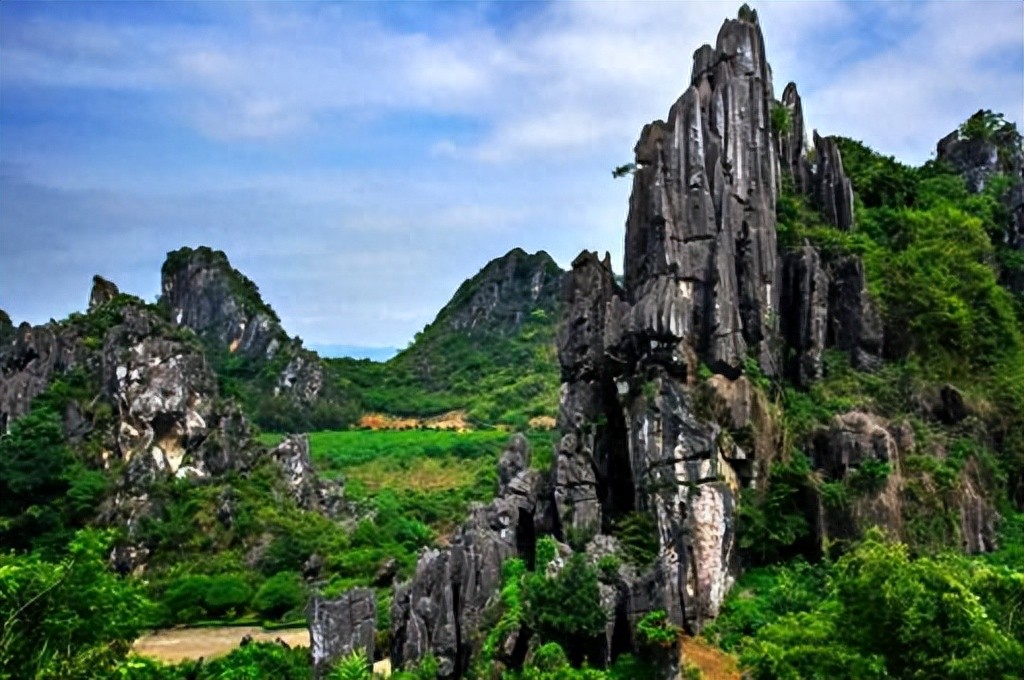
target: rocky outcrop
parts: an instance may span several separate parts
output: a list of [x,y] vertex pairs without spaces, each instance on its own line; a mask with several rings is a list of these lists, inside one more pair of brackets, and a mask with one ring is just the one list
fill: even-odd
[[676,357],[698,356],[716,371],[739,374],[749,347],[756,354],[765,371],[773,374],[776,362],[772,351],[779,297],[775,231],[775,203],[779,185],[778,162],[771,134],[770,112],[774,97],[760,27],[742,19],[724,23],[714,49],[706,45],[696,52],[690,86],[670,110],[667,122],[657,121],[644,127],[635,150],[637,166],[630,203],[625,250],[625,285],[636,312],[632,331],[640,344],[685,345],[674,350]]
[[[248,421],[236,404],[219,397],[217,381],[194,334],[177,332],[166,320],[161,310],[130,296],[116,293],[111,285],[97,279],[91,298],[92,308],[88,314],[72,314],[67,320],[36,327],[22,324],[10,345],[0,351],[0,422],[4,425],[29,411],[33,400],[59,379],[66,382],[61,398],[65,436],[87,466],[111,472],[110,492],[99,506],[97,522],[122,528],[124,539],[111,554],[114,567],[125,573],[140,569],[149,557],[149,547],[140,542],[138,530],[143,520],[159,517],[163,509],[153,487],[174,478],[213,482],[230,472],[247,472],[268,453],[253,439]],[[280,466],[285,483],[301,507],[335,516],[342,508],[342,487],[317,480],[304,442],[288,441],[269,457]],[[218,520],[229,525],[233,518],[232,497],[223,497],[218,510]]]
[[78,341],[78,334],[73,330],[54,323],[35,327],[23,322],[15,331],[11,342],[0,351],[0,433],[6,432],[10,422],[28,412],[33,399],[44,391],[54,375],[72,369],[82,361],[83,353]]
[[369,665],[374,659],[377,610],[375,592],[368,588],[354,588],[335,600],[326,600],[318,595],[313,597],[308,607],[309,618],[310,648],[314,670],[314,678],[323,678],[333,662],[353,652],[364,651]]
[[316,353],[302,347],[301,340],[289,338],[273,309],[263,301],[255,284],[231,266],[225,254],[205,247],[185,248],[169,253],[162,269],[162,293],[160,302],[176,326],[192,329],[201,339],[215,364],[227,356],[237,356],[255,366],[254,374],[263,375],[265,367],[272,366],[271,377],[252,379],[246,387],[265,396],[279,397],[292,404],[295,409],[306,410],[317,404],[337,401],[335,390],[331,389],[323,364]]
[[812,201],[829,224],[843,231],[851,231],[854,226],[854,198],[852,184],[844,170],[840,151],[834,137],[820,137],[815,131],[814,137],[815,160],[811,177],[811,193]]
[[161,292],[160,304],[166,308],[173,323],[178,326],[189,328],[224,351],[252,358],[271,358],[287,339],[276,314],[261,298],[255,284],[231,266],[225,254],[205,247],[183,248],[169,253],[161,272]]
[[783,173],[791,180],[794,193],[807,197],[829,225],[848,232],[854,228],[854,196],[852,184],[844,169],[840,151],[835,139],[831,137],[822,137],[815,131],[813,135],[813,154],[808,154],[805,122],[803,117],[802,102],[795,83],[789,82],[785,88],[779,105],[786,109],[788,120],[788,130],[777,130],[776,135]]
[[778,130],[780,164],[784,173],[790,177],[795,192],[804,195],[810,195],[812,185],[810,179],[812,169],[807,157],[806,141],[807,136],[803,114],[802,102],[795,83],[791,82],[784,88],[780,105],[786,108],[789,123],[788,130]]
[[832,284],[829,295],[828,344],[837,348],[849,351],[852,365],[857,369],[870,370],[880,366],[883,349],[883,322],[878,306],[868,292],[863,263],[857,255],[838,259],[831,267]]
[[794,378],[800,385],[807,386],[822,378],[822,357],[826,344],[829,316],[829,290],[830,278],[816,249],[808,245],[787,254],[784,259],[782,289],[783,335],[787,345],[793,351],[787,362],[786,373]]
[[[413,579],[396,587],[391,611],[392,631],[391,659],[395,667],[401,667],[432,653],[439,663],[438,678],[460,677],[481,640],[483,615],[500,587],[502,562],[511,557],[520,556],[533,567],[536,532],[550,530],[550,489],[543,474],[523,468],[505,485],[505,493],[486,506],[478,505],[471,508],[469,518],[452,537],[451,546],[442,550],[428,550],[420,556]],[[525,440],[513,440],[509,450],[519,450],[528,461],[528,451],[521,451]]]
[[117,285],[99,275],[93,276],[93,285],[90,294],[88,307],[88,311],[92,311],[98,307],[114,299],[120,292]]
[[293,435],[286,438],[269,453],[285,474],[285,479],[292,496],[299,507],[332,517],[338,517],[346,508],[344,500],[344,485],[340,482],[323,480],[316,473],[311,460],[308,435]]

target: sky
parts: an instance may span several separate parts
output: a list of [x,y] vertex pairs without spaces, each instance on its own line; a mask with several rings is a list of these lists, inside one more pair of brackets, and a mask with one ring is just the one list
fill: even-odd
[[[85,309],[93,273],[112,279],[124,291],[155,301],[164,254],[182,246],[208,245],[225,251],[234,265],[255,281],[288,330],[310,346],[403,347],[441,309],[462,281],[513,247],[547,251],[566,269],[580,250],[610,251],[619,270],[630,182],[612,177],[611,169],[629,161],[642,124],[663,117],[688,84],[694,49],[713,42],[724,19],[735,15],[739,2],[486,2],[482,3],[0,2],[0,306],[16,321],[39,323]],[[853,137],[905,162],[919,164],[933,155],[936,141],[981,107],[999,111],[1020,125],[1024,104],[1024,2],[751,2],[760,16],[777,97],[791,79],[799,86],[808,128]]]

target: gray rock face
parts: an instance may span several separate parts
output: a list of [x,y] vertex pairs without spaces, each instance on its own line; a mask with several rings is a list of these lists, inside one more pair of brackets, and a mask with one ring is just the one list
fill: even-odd
[[377,615],[376,596],[373,590],[368,588],[354,588],[335,600],[326,600],[316,595],[309,604],[310,649],[313,661],[315,679],[324,677],[333,662],[355,651],[365,651],[368,663],[372,664],[374,657],[376,620]]
[[806,157],[806,141],[807,137],[802,108],[802,102],[795,83],[789,82],[783,90],[781,103],[789,112],[790,128],[787,132],[779,134],[779,151],[780,163],[783,170],[792,180],[794,191],[799,194],[810,195],[812,185],[810,180],[811,168]]
[[310,457],[308,435],[289,435],[269,453],[282,469],[292,495],[299,506],[305,509],[319,512],[329,517],[337,517],[345,510],[344,495],[344,486],[339,482],[333,482],[321,479],[316,473]]
[[806,144],[806,126],[803,116],[802,103],[795,83],[789,82],[783,92],[781,103],[789,112],[790,128],[788,132],[778,131],[777,138],[781,166],[786,176],[790,178],[795,192],[808,197],[829,224],[841,230],[848,231],[854,229],[854,196],[851,182],[844,170],[841,155],[835,140],[830,137],[822,137],[815,131],[813,135],[814,152],[813,160],[808,160]]
[[766,372],[773,373],[776,365],[770,347],[776,331],[779,295],[775,232],[775,203],[779,185],[778,160],[771,136],[770,111],[773,100],[771,73],[766,61],[760,26],[742,19],[724,23],[714,49],[704,46],[695,55],[691,85],[670,110],[667,122],[657,121],[645,126],[635,150],[637,167],[630,204],[625,247],[625,285],[635,311],[635,332],[640,343],[686,344],[715,370],[739,372],[748,347],[754,348]]
[[829,295],[829,318],[828,341],[830,345],[850,352],[852,366],[866,370],[874,369],[880,364],[883,347],[883,324],[880,311],[867,291],[863,263],[858,256],[850,256],[833,263],[831,276],[832,284]]
[[120,424],[116,439],[120,457],[126,461],[137,456],[151,456],[157,469],[177,476],[210,474],[203,461],[190,456],[205,439],[212,419],[213,399],[217,393],[216,382],[203,357],[195,348],[161,337],[158,330],[163,322],[148,311],[133,307],[125,308],[123,323],[111,329],[105,338],[102,356],[103,380],[106,390],[117,406]]
[[834,138],[821,136],[814,132],[815,162],[812,177],[812,199],[814,204],[821,212],[826,221],[840,230],[849,231],[854,228],[854,199],[852,185],[844,170],[840,151]]
[[287,339],[275,312],[260,299],[258,290],[252,282],[231,266],[223,252],[201,247],[196,249],[186,248],[170,253],[162,268],[161,304],[168,309],[172,322],[177,326],[189,328],[197,334],[213,341],[222,349],[248,357],[271,357]]
[[535,471],[524,469],[516,474],[505,487],[506,493],[485,506],[477,505],[472,508],[470,518],[460,527],[448,549],[426,551],[419,559],[414,578],[409,582],[396,586],[392,608],[392,662],[396,668],[417,661],[430,652],[438,659],[440,678],[459,677],[466,670],[470,657],[483,637],[481,629],[483,612],[492,602],[501,584],[501,565],[506,559],[519,555],[532,565],[536,529],[544,523],[545,503],[539,499],[549,493],[542,475]]
[[92,311],[103,304],[114,299],[120,292],[116,284],[96,274],[93,279],[93,285],[90,293],[90,297],[88,307],[88,311]]
[[822,377],[822,356],[826,343],[829,315],[829,276],[822,264],[817,250],[810,246],[805,246],[786,255],[784,259],[782,288],[783,334],[787,345],[795,350],[794,355],[786,367],[786,372],[795,378],[800,385],[808,386]]
[[0,350],[0,433],[6,432],[10,422],[30,411],[32,400],[46,389],[55,373],[61,373],[79,365],[85,359],[76,331],[54,323],[33,327],[24,322],[15,330],[10,344]]
[[529,468],[531,453],[529,443],[524,435],[516,433],[501,454],[498,461],[499,495],[505,495],[509,490],[509,486],[518,475]]

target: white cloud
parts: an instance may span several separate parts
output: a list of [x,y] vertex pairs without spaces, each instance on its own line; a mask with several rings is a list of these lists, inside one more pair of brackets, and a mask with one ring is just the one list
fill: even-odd
[[[403,345],[446,301],[461,281],[513,246],[548,250],[565,267],[581,248],[609,250],[619,262],[630,184],[610,177],[612,167],[627,161],[643,123],[664,115],[688,84],[693,50],[714,38],[736,3],[560,2],[524,5],[512,23],[490,24],[483,9],[452,4],[447,14],[397,24],[368,4],[204,4],[209,21],[139,24],[43,19],[0,27],[0,75],[5,92],[53,89],[86,102],[92,92],[158,100],[133,119],[118,105],[105,110],[108,125],[132,132],[151,115],[165,128],[178,125],[195,148],[179,156],[138,143],[129,154],[102,154],[103,139],[84,146],[66,129],[35,131],[36,146],[4,144],[0,293],[16,298],[22,315],[60,314],[47,299],[81,308],[90,274],[100,270],[129,290],[152,296],[164,251],[203,242],[224,249],[260,286],[294,334],[353,344]],[[1021,116],[1021,4],[771,2],[758,6],[778,94],[788,79],[799,84],[810,126],[850,136],[905,159],[924,160],[938,138],[981,106]],[[25,284],[59,259],[62,268],[49,281]]]

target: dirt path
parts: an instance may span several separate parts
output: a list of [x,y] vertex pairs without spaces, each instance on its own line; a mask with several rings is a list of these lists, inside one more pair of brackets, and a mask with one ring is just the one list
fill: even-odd
[[703,638],[682,636],[680,640],[681,644],[681,659],[683,667],[688,662],[698,667],[706,680],[741,680],[741,675],[735,658],[707,643]]
[[244,636],[249,635],[256,641],[272,641],[279,638],[291,646],[309,647],[309,634],[306,628],[285,629],[274,631],[264,631],[261,627],[247,626],[227,626],[210,628],[185,628],[161,630],[139,638],[133,645],[133,650],[142,655],[157,659],[161,661],[175,663],[187,659],[210,658],[227,654],[237,647]]

